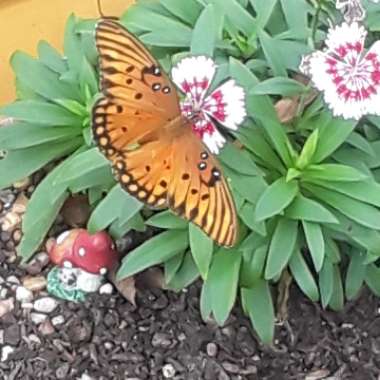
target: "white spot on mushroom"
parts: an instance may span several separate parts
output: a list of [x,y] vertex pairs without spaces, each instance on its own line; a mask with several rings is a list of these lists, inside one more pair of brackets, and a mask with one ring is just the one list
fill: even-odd
[[67,260],[66,259],[63,263],[63,266],[66,268],[72,268],[73,266],[71,262]]
[[56,242],[59,245],[63,243],[66,238],[67,238],[70,233],[70,231],[66,231],[64,232],[57,237]]
[[99,272],[100,272],[101,275],[105,275],[107,272],[107,268],[103,267],[102,267]]
[[79,248],[79,252],[78,250],[79,256],[84,257],[86,255],[86,251],[85,248],[84,249],[83,247]]

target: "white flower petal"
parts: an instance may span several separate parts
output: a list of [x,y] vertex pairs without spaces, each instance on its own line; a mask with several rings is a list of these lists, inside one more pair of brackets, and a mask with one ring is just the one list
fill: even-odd
[[197,56],[195,57],[190,57],[182,59],[172,70],[172,79],[179,89],[185,93],[188,97],[190,96],[194,101],[198,102],[202,101],[214,77],[216,69],[215,63],[212,59],[205,56]]
[[358,43],[363,47],[367,35],[367,31],[363,26],[356,22],[350,24],[346,23],[342,23],[342,24],[330,29],[327,37],[326,44],[327,48],[331,51],[337,52],[341,47],[349,44],[354,46]]
[[212,133],[208,133],[208,132],[204,134],[202,139],[204,143],[207,147],[211,153],[216,155],[219,154],[220,148],[222,148],[224,145],[226,141],[219,131],[215,128],[215,129]]
[[359,119],[364,115],[370,114],[379,115],[380,111],[379,103],[380,99],[380,43],[376,43],[363,58],[362,51],[358,50],[357,56],[351,55],[350,60],[345,57],[339,57],[331,51],[313,53],[309,59],[309,68],[310,76],[315,85],[320,91],[324,92],[324,97],[326,102],[332,110],[335,116],[341,116],[346,119]]
[[244,89],[236,84],[235,80],[229,80],[214,91],[211,95],[206,98],[204,105],[204,112],[205,112],[226,127],[236,131],[239,126],[243,122],[247,115],[245,101],[245,94]]

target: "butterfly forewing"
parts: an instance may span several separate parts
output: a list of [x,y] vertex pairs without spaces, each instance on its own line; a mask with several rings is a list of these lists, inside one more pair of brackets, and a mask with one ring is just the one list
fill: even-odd
[[115,177],[128,192],[151,207],[170,207],[174,212],[198,225],[220,245],[231,246],[236,241],[237,221],[234,205],[226,182],[216,161],[193,132],[189,123],[181,114],[178,96],[175,87],[156,61],[142,44],[122,26],[116,22],[108,20],[98,22],[96,33],[96,45],[99,53],[101,78],[100,84],[103,95],[96,103],[93,109],[93,132],[95,141],[104,155],[111,161]]

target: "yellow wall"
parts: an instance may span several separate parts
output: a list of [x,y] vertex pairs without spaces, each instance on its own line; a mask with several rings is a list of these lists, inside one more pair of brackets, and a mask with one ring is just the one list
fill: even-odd
[[[0,104],[4,104],[14,99],[14,80],[9,63],[9,59],[12,53],[16,50],[21,50],[26,51],[34,55],[36,52],[36,47],[39,40],[44,39],[61,50],[65,22],[70,13],[74,12],[78,17],[85,18],[91,18],[98,17],[97,4],[96,0],[0,0]],[[108,16],[112,15],[119,16],[133,0],[102,0],[103,13]]]

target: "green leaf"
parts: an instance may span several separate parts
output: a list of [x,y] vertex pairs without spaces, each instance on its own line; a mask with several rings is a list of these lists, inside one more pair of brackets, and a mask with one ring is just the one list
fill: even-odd
[[53,160],[69,154],[79,147],[82,140],[79,138],[74,138],[69,140],[35,146],[23,149],[16,150],[8,152],[5,158],[0,161],[0,173],[2,173],[0,179],[0,188],[8,187],[18,180],[24,179],[44,166]]
[[256,12],[256,22],[258,26],[258,27],[263,28],[266,26],[269,21],[272,14],[277,3],[277,0],[250,0],[251,3]]
[[320,224],[303,221],[302,223],[307,243],[314,265],[316,271],[319,273],[323,265],[325,254],[325,246],[323,234]]
[[[245,151],[238,148],[234,145],[228,142],[223,148],[218,158],[226,165],[237,172],[243,174],[251,176],[256,176],[262,174],[260,169],[256,165],[250,154]],[[235,165],[238,161],[239,165]]]
[[167,211],[164,211],[154,215],[145,222],[148,225],[164,229],[187,229],[189,224],[187,221],[179,217],[169,210],[165,210]]
[[293,200],[296,196],[299,190],[298,187],[297,182],[295,181],[286,182],[285,178],[281,177],[266,189],[259,199],[256,206],[255,215],[257,221],[261,221],[269,218],[282,212]]
[[138,33],[142,41],[157,46],[184,47],[190,46],[192,35],[192,31],[190,27],[170,17],[165,16],[149,9],[139,9],[139,5],[131,5],[121,19],[122,23],[133,33]]
[[160,3],[163,6],[170,12],[177,17],[190,24],[190,25],[194,25],[199,16],[202,10],[202,6],[195,0],[190,0],[178,2],[178,0],[161,0]]
[[87,174],[98,169],[104,168],[108,168],[109,172],[111,172],[110,165],[106,158],[101,154],[97,148],[92,148],[81,153],[76,156],[65,168],[64,175],[63,173],[62,177],[57,179],[58,183],[68,183],[76,180]]
[[301,83],[295,80],[284,77],[277,77],[273,78],[267,79],[259,83],[252,88],[250,92],[251,95],[272,95],[291,96],[298,95],[306,92],[306,87]]
[[329,228],[339,232],[345,234],[345,236],[373,254],[380,257],[380,234],[379,232],[356,223],[342,214],[337,211],[336,215],[339,221],[339,224],[330,225]]
[[32,124],[51,126],[81,126],[82,122],[82,119],[61,107],[57,105],[39,100],[24,100],[22,101],[17,101],[6,106],[0,107],[0,114],[6,116],[14,118],[17,120],[28,122]]
[[356,126],[357,122],[351,120],[349,121],[345,120],[341,118],[333,118],[330,113],[325,114],[321,114],[320,122],[316,125],[320,125],[319,142],[315,153],[313,157],[313,162],[318,163],[322,161],[330,155],[340,146],[345,142],[347,138],[352,132]]
[[198,269],[193,259],[192,255],[188,252],[186,253],[183,261],[180,267],[173,277],[171,281],[167,284],[168,288],[175,291],[179,291],[185,288],[195,281],[199,276]]
[[277,225],[270,245],[268,257],[265,272],[265,279],[272,279],[280,274],[287,264],[294,251],[295,245],[297,240],[298,228],[298,223],[281,217]]
[[337,192],[346,195],[350,197],[375,206],[380,207],[380,184],[372,180],[363,181],[352,183],[341,183],[322,181],[315,181],[318,185]]
[[279,77],[287,77],[287,71],[281,56],[279,53],[279,49],[277,41],[270,36],[264,31],[260,31],[258,34],[259,36],[260,42],[266,58],[273,72],[274,76]]
[[66,61],[62,58],[58,51],[54,48],[46,41],[40,41],[38,44],[38,53],[40,61],[46,66],[53,71],[57,73],[61,74],[67,71],[68,69]]
[[75,127],[61,127],[49,128],[23,123],[13,123],[12,125],[6,126],[0,128],[0,148],[6,150],[22,149],[51,142],[55,142],[58,140],[66,140],[77,137],[81,132],[79,128]]
[[256,221],[255,214],[255,206],[248,202],[246,202],[239,211],[239,215],[242,219],[243,221],[249,228],[263,236],[266,236],[267,232],[265,223],[264,221],[258,222]]
[[250,176],[242,175],[233,170],[232,170],[225,166],[224,171],[227,178],[231,180],[230,184],[232,188],[244,198],[253,204],[255,204],[261,195],[267,187],[265,180],[260,176]]
[[296,167],[301,170],[308,166],[311,161],[314,154],[316,150],[318,141],[319,134],[319,130],[317,129],[308,137],[299,157],[296,162]]
[[91,234],[105,229],[114,221],[121,217],[126,221],[137,213],[142,207],[141,203],[122,189],[120,185],[115,185],[113,188],[94,210],[88,222],[88,229]]
[[11,64],[16,74],[17,78],[34,91],[45,98],[52,100],[66,98],[80,100],[79,88],[77,87],[59,80],[59,75],[49,69],[42,63],[21,52],[15,52],[11,59]]
[[[277,155],[262,134],[262,132],[252,128],[242,128],[237,132],[237,137],[252,153],[264,162],[265,166],[270,167],[276,171],[280,173],[285,173],[285,168],[283,164]],[[222,153],[223,156],[223,150]]]
[[285,216],[292,219],[301,220],[318,223],[338,223],[337,219],[332,213],[319,203],[315,201],[298,194],[293,201],[289,207],[285,210]]
[[215,12],[216,12],[214,5],[210,4],[205,7],[197,21],[194,27],[191,44],[191,53],[194,55],[204,55],[212,57],[214,52],[217,36],[217,32]]
[[236,0],[227,0],[229,1],[221,0],[212,0],[212,3],[216,5],[216,9],[222,9],[226,17],[233,25],[247,36],[250,36],[256,28],[255,20],[248,11],[243,8]]
[[253,250],[248,254],[243,255],[243,259],[240,277],[240,286],[249,288],[255,285],[258,280],[262,279],[265,263],[268,251],[268,245],[264,245]]
[[289,262],[289,265],[294,278],[301,290],[308,296],[311,301],[317,302],[319,299],[319,292],[313,276],[301,253],[299,249],[297,249],[292,256]]
[[325,309],[330,302],[334,291],[334,270],[333,266],[329,260],[325,260],[321,271],[319,274],[319,283],[322,305]]
[[367,266],[366,276],[365,281],[368,286],[374,294],[378,297],[380,297],[380,268],[378,267],[374,264]]
[[351,219],[364,226],[378,230],[380,229],[380,211],[374,207],[343,195],[323,188],[318,186],[305,184],[305,187],[313,193],[315,197],[319,198]]
[[207,321],[211,315],[212,311],[211,284],[207,281],[203,283],[203,284],[200,297],[200,310],[203,321]]
[[207,282],[211,288],[211,298],[213,314],[218,324],[223,325],[227,319],[231,310],[235,303],[238,283],[241,260],[241,256],[239,252],[234,250],[221,249],[214,257],[208,277]]
[[22,258],[24,262],[29,260],[41,245],[45,237],[55,220],[60,210],[68,195],[66,188],[62,187],[56,189],[53,184],[56,177],[60,175],[61,170],[65,162],[54,169],[42,180],[33,193],[30,200],[22,222],[23,237],[18,248],[18,253]]
[[273,303],[271,294],[268,283],[267,281],[262,280],[257,282],[254,286],[248,289],[243,288],[241,291],[242,300],[248,313],[253,326],[257,332],[262,341],[268,344],[272,342],[274,335],[274,331],[275,319]]
[[117,279],[122,279],[133,275],[144,270],[145,269],[155,265],[159,264],[168,260],[187,248],[189,243],[188,240],[188,235],[187,231],[177,230],[172,230],[161,233],[150,239],[129,253],[123,261],[121,266],[117,274]]
[[206,235],[201,229],[192,223],[189,223],[189,235],[190,247],[194,260],[203,279],[206,280],[208,275],[210,264],[212,259],[213,249],[213,240]]
[[342,281],[340,271],[338,266],[334,264],[333,271],[333,290],[329,305],[334,311],[340,311],[343,309],[344,305],[344,295]]
[[76,72],[78,77],[82,69],[83,59],[84,58],[79,36],[75,31],[76,25],[76,18],[72,13],[66,23],[65,29],[64,42],[64,53],[67,60],[69,66],[72,71]]
[[366,271],[367,267],[364,263],[365,255],[361,252],[357,251],[353,251],[349,265],[347,271],[345,284],[346,296],[348,300],[352,300],[356,298],[364,282],[366,275]]
[[343,182],[355,182],[364,180],[368,179],[368,175],[365,174],[352,167],[343,165],[335,164],[321,164],[319,165],[312,165],[305,169],[302,174],[302,179],[311,182],[315,180],[320,181]]
[[182,252],[167,260],[164,265],[165,273],[165,282],[166,284],[170,283],[177,272],[181,266],[182,263],[184,258],[185,252]]

